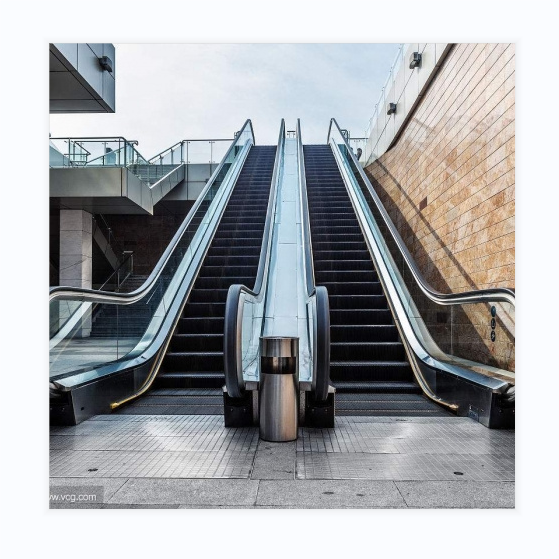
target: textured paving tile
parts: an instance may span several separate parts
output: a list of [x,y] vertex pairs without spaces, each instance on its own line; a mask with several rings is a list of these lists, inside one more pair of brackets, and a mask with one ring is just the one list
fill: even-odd
[[514,463],[515,443],[513,431],[490,430],[467,418],[378,418],[344,417],[336,419],[336,429],[301,429],[297,445],[297,479],[360,479],[383,480],[445,480],[514,481]]
[[210,480],[180,479],[130,479],[111,499],[108,504],[131,504],[140,505],[144,504],[183,505],[204,505],[208,506],[221,505],[233,506],[238,505],[255,505],[259,481],[248,480]]
[[294,479],[295,475],[296,455],[296,441],[280,443],[269,442],[260,440],[256,451],[253,469],[251,475],[251,479]]
[[463,481],[443,482],[439,481],[409,482],[395,482],[407,505],[416,508],[515,508],[515,482],[483,482]]
[[76,477],[91,478],[102,477],[201,478],[249,478],[258,442],[258,428],[224,429],[223,417],[209,416],[121,416],[99,416],[74,427],[60,427],[51,429],[50,477]]
[[167,452],[83,451],[51,451],[50,477],[84,477],[89,478],[108,477],[193,478],[248,478],[252,467],[253,453],[229,451],[209,452]]
[[490,430],[466,418],[452,418],[443,422],[417,419],[401,421],[373,421],[363,422],[355,417],[337,418],[335,429],[319,429],[301,428],[296,450],[300,452],[381,453],[428,454],[438,453],[445,454],[497,454],[505,456],[514,456],[514,432]]
[[318,508],[402,508],[406,506],[400,493],[393,482],[365,482],[358,480],[326,481],[310,480],[303,481],[296,480],[261,480],[256,504],[261,505],[279,507]]
[[433,454],[417,455],[353,453],[349,454],[331,453],[306,453],[297,453],[297,479],[359,479],[382,480],[445,480],[510,481],[514,480],[514,462],[513,458],[496,459],[489,455],[447,455]]

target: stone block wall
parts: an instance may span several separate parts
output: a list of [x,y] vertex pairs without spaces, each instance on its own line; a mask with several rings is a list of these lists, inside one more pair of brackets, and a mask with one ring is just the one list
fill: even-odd
[[[451,50],[395,145],[365,169],[382,201],[426,278],[437,289],[446,293],[493,287],[515,287],[515,49],[513,44],[456,44]],[[453,315],[452,342],[453,352],[464,357],[485,362],[514,371],[514,317],[505,305],[497,305],[495,342],[491,341],[491,318],[489,305],[475,305]]]

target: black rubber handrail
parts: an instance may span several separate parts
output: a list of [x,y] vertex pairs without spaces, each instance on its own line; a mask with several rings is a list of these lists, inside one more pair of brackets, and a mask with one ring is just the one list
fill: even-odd
[[330,382],[330,318],[328,293],[326,287],[322,286],[317,287],[315,283],[313,257],[311,241],[310,218],[309,212],[304,159],[304,155],[301,132],[300,119],[297,119],[298,168],[299,172],[301,214],[304,260],[305,264],[304,270],[307,298],[315,297],[316,308],[315,325],[311,336],[316,336],[313,355],[313,378],[312,382],[313,394],[316,401],[323,402],[327,400]]
[[240,398],[244,396],[245,386],[242,368],[242,308],[241,301],[243,297],[250,297],[256,300],[260,299],[264,294],[263,290],[264,282],[267,277],[271,253],[271,245],[277,194],[277,184],[279,177],[280,163],[285,137],[285,122],[282,118],[278,140],[265,223],[258,268],[255,283],[252,289],[242,284],[234,284],[229,287],[226,301],[224,327],[224,368],[225,382],[228,395],[232,398]]

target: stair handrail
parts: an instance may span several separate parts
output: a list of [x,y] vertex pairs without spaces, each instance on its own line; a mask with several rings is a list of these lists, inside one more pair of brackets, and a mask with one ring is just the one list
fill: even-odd
[[242,323],[244,302],[244,298],[250,298],[256,303],[261,302],[266,293],[266,290],[271,253],[272,232],[274,221],[281,161],[283,155],[285,140],[285,122],[282,118],[278,139],[268,204],[257,273],[254,285],[252,289],[242,284],[234,284],[229,287],[226,301],[224,327],[224,366],[225,382],[228,395],[232,398],[240,398],[244,395],[245,383],[243,376],[242,359]]
[[[112,303],[127,305],[135,303],[147,295],[155,285],[161,273],[191,222],[205,197],[222,168],[229,155],[235,147],[236,139],[234,139],[229,148],[190,210],[145,282],[137,289],[129,293],[115,293],[84,288],[65,286],[57,286],[49,289],[49,302],[56,300],[73,300],[85,302]],[[248,127],[253,138],[252,124],[251,119],[247,119],[240,130],[240,134]]]
[[450,305],[471,304],[485,302],[505,302],[515,306],[515,290],[510,288],[488,288],[457,293],[443,293],[435,289],[427,282],[396,228],[367,176],[358,162],[336,120],[331,118],[327,139],[329,145],[333,125],[337,128],[348,152],[359,173],[381,216],[392,237],[422,292],[432,301],[440,305]]
[[310,217],[308,205],[308,197],[300,119],[297,119],[296,135],[297,139],[300,206],[301,212],[301,221],[303,253],[305,265],[304,270],[307,300],[312,302],[316,315],[312,334],[314,338],[312,386],[315,400],[323,402],[327,400],[330,382],[330,317],[328,292],[326,286],[316,286],[315,282],[313,256],[311,240]]

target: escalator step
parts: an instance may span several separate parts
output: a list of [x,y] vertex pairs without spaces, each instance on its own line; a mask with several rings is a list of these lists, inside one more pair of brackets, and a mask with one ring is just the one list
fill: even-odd
[[406,358],[405,350],[403,344],[399,342],[369,342],[363,343],[351,343],[345,342],[339,343],[331,343],[331,359],[337,362],[344,360],[363,361],[404,361]]
[[421,390],[418,385],[412,382],[378,382],[370,381],[364,382],[334,381],[333,384],[336,389],[337,394],[346,393],[356,393],[360,392],[370,394],[411,394],[420,394]]
[[187,372],[159,373],[154,382],[154,388],[220,388],[224,385],[225,379],[223,373],[210,373],[206,371],[200,372],[189,371]]
[[334,310],[343,309],[386,309],[388,304],[385,295],[329,295],[330,308]]
[[170,352],[223,352],[223,333],[197,333],[179,333],[174,335],[170,343]]
[[399,338],[397,327],[393,324],[379,324],[357,325],[344,325],[336,324],[331,326],[331,339],[333,343],[357,343],[355,344],[382,342],[397,342]]

